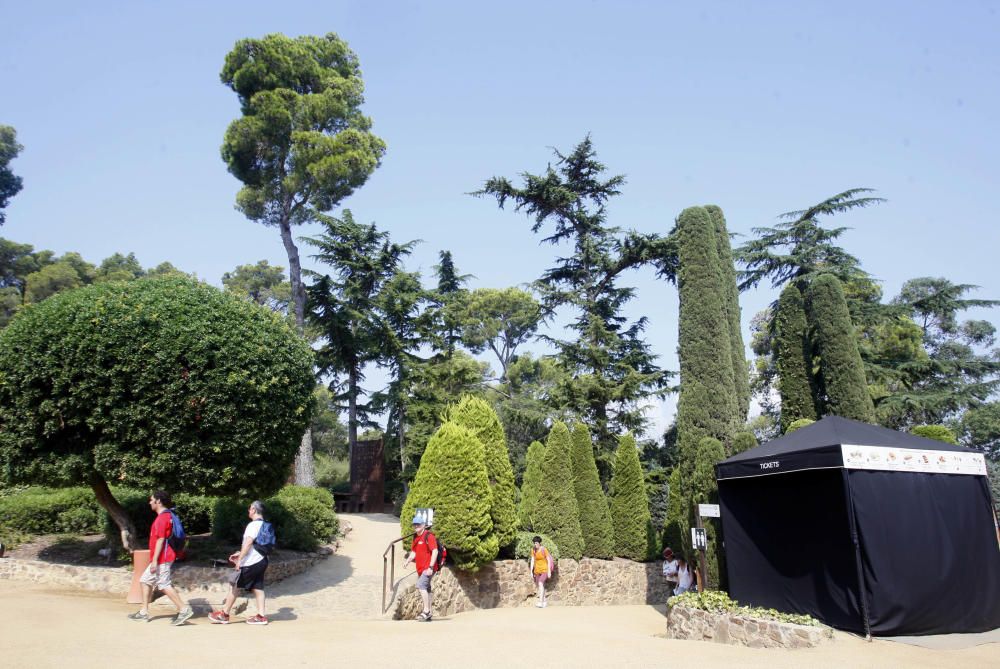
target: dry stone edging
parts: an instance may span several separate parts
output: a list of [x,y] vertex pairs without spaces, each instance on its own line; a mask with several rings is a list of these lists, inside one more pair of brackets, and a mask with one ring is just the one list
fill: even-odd
[[754,648],[783,648],[792,649],[816,647],[833,639],[833,631],[830,627],[802,625],[749,617],[730,612],[715,613],[682,606],[668,606],[667,617],[667,637],[673,639],[707,641]]
[[[101,567],[59,564],[36,560],[4,558],[0,560],[0,580],[16,580],[54,586],[121,594],[128,593],[132,579],[131,567]],[[226,594],[229,590],[228,576],[233,572],[229,567],[200,567],[178,564],[172,575],[173,585],[186,596]],[[304,557],[273,563],[268,567],[267,582],[274,583],[301,573],[333,553],[333,549],[325,548]]]
[[[551,604],[569,606],[654,604],[665,603],[669,593],[658,563],[638,563],[624,559],[604,560],[585,558],[578,561],[564,558],[559,560],[553,579],[546,586],[547,599]],[[435,577],[432,583],[434,595],[433,614],[440,617],[477,609],[506,608],[532,605],[537,590],[529,574],[527,560],[493,561],[476,572],[467,572],[445,567]],[[393,618],[399,620],[415,619],[422,607],[415,583],[401,589],[392,613]]]

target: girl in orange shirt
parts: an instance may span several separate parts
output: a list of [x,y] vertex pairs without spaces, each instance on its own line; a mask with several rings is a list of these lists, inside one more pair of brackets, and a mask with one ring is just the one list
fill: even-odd
[[531,553],[529,565],[532,576],[534,581],[537,585],[538,591],[538,599],[536,606],[540,608],[546,607],[547,603],[545,591],[545,582],[552,577],[552,573],[553,563],[551,555],[547,549],[542,546],[542,541],[540,535],[533,537],[533,547]]

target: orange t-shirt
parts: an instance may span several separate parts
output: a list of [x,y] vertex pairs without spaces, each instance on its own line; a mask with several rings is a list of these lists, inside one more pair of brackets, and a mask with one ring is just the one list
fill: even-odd
[[534,560],[533,574],[537,575],[542,574],[547,574],[549,570],[548,560],[549,556],[547,549],[543,546],[537,551],[532,547],[532,553]]

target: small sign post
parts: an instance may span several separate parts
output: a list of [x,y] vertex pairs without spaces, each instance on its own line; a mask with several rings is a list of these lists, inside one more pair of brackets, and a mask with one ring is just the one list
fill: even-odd
[[702,526],[701,515],[696,513],[696,526],[691,529],[692,535],[692,545],[699,551],[699,571],[700,577],[698,585],[698,592],[703,592],[706,586],[707,566],[706,558],[707,542],[707,530]]
[[715,517],[717,518],[721,516],[720,509],[720,505],[716,504],[698,504],[698,515],[702,517]]

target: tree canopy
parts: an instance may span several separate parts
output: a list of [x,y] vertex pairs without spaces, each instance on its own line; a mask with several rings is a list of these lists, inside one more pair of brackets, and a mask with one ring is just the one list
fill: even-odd
[[16,158],[24,147],[17,142],[16,131],[12,126],[0,125],[0,225],[5,224],[6,216],[5,210],[11,198],[17,194],[23,188],[23,182],[21,178],[13,173],[9,166],[10,162]]
[[25,308],[0,335],[0,476],[8,483],[34,483],[59,486],[89,485],[123,530],[123,541],[129,546],[131,525],[108,489],[108,483],[151,489],[155,487],[202,494],[267,495],[284,484],[301,433],[309,421],[312,405],[312,350],[278,317],[209,286],[179,277],[97,284],[51,297],[42,303]]

